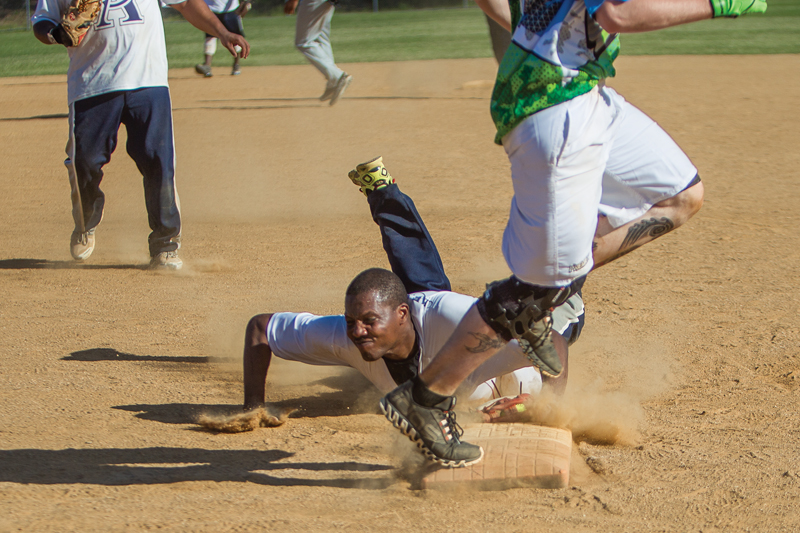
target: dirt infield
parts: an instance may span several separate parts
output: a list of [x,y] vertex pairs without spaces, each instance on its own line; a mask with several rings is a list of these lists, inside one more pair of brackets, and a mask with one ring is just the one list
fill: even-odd
[[377,393],[354,374],[275,362],[268,383],[268,400],[279,407],[300,409],[285,425],[241,434],[211,434],[191,423],[199,413],[235,413],[241,400],[240,354],[245,321],[256,312],[306,310],[318,313],[340,312],[347,281],[367,266],[388,266],[365,202],[345,176],[355,164],[381,154],[402,188],[414,198],[436,241],[456,290],[477,295],[485,282],[507,275],[499,246],[511,194],[507,159],[493,139],[488,103],[495,66],[490,59],[347,65],[355,79],[345,98],[333,109],[316,101],[324,83],[311,66],[244,68],[243,76],[202,79],[187,70],[171,71],[180,192],[184,217],[184,271],[174,275],[147,272],[147,224],[140,176],[124,151],[124,131],[113,161],[106,168],[106,216],[97,233],[97,251],[84,266],[69,260],[68,241],[72,226],[63,150],[67,134],[65,77],[0,79],[0,140],[2,144],[0,230],[0,531],[192,530],[351,531],[796,531],[800,526],[799,392],[800,202],[800,56],[621,58],[613,86],[662,124],[694,160],[706,185],[706,207],[685,227],[594,273],[586,284],[587,326],[572,352],[569,390],[560,415],[565,423],[597,429],[613,425],[627,437],[577,443],[569,489],[448,494],[414,490],[395,473],[409,447],[376,411]]

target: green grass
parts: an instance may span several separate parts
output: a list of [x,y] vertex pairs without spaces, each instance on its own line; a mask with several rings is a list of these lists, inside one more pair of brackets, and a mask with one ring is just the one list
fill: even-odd
[[[425,59],[492,57],[486,24],[479,8],[459,9],[337,13],[334,18],[332,34],[337,63]],[[627,34],[622,37],[622,50],[624,55],[693,54],[749,54],[800,53],[800,2],[796,0],[770,0],[768,14],[742,17],[738,19],[713,20],[646,34]],[[0,35],[0,77],[66,73],[69,58],[62,47],[39,44],[29,31],[2,31]],[[302,64],[306,61],[294,48],[294,17],[250,17],[244,20],[245,30],[253,50],[247,65],[275,65]],[[190,67],[201,60],[203,35],[180,18],[169,17],[165,23],[170,67]]]
[[[479,9],[447,9],[439,10],[383,12],[377,13],[336,13],[332,25],[332,38],[336,61],[342,63],[422,59],[491,57],[491,50],[486,23]],[[252,50],[247,65],[274,65],[305,64],[305,59],[294,47],[295,17],[280,17],[244,18],[245,31]],[[184,22],[167,22],[166,27],[170,67],[187,67],[196,64],[202,56],[202,34]]]

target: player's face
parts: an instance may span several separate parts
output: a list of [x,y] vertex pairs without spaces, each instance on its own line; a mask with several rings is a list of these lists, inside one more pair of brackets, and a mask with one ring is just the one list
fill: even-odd
[[345,316],[347,327],[347,336],[357,347],[365,361],[376,361],[384,357],[392,359],[405,359],[410,353],[399,353],[400,351],[411,351],[402,347],[408,344],[401,341],[408,335],[407,329],[411,327],[408,304],[402,304],[396,308],[376,299],[374,291],[362,294],[345,297]]

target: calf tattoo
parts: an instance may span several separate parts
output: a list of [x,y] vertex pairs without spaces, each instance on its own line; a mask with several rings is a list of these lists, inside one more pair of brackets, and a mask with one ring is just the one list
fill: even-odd
[[654,239],[674,229],[674,224],[668,217],[661,217],[660,219],[652,218],[649,220],[643,220],[629,228],[628,232],[619,249],[619,252],[635,244],[642,239],[648,237]]
[[476,338],[478,341],[478,345],[474,347],[465,347],[471,353],[482,353],[494,349],[500,349],[505,345],[505,341],[500,337],[493,337],[480,333],[470,332],[469,334]]
[[[633,225],[629,228],[628,233],[619,248],[617,253],[601,262],[596,262],[594,268],[598,268],[627,254],[642,246],[646,242],[639,242],[647,238],[655,239],[667,233],[675,228],[673,221],[666,217],[661,217],[660,219],[654,218],[647,220],[643,220]],[[593,243],[593,254],[597,247],[596,239]]]

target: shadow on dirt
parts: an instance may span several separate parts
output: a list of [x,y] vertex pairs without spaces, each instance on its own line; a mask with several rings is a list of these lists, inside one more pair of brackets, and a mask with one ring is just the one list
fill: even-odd
[[[330,376],[309,382],[305,385],[311,387],[320,392],[278,401],[268,401],[265,406],[272,412],[296,411],[289,418],[308,418],[345,416],[359,414],[378,414],[378,401],[381,395],[366,378],[355,372],[347,372],[340,375]],[[208,404],[168,403],[166,404],[137,404],[112,406],[111,408],[135,413],[136,418],[168,424],[195,424],[200,413],[214,417],[235,415],[242,412],[242,404]],[[152,359],[158,361],[169,361],[176,358],[165,357]],[[319,391],[320,386],[335,390],[329,391]],[[138,361],[151,359],[132,359]],[[186,359],[202,359],[199,357]],[[97,359],[101,360],[116,360],[114,359]]]
[[66,113],[59,113],[57,114],[51,114],[37,115],[25,117],[12,117],[0,118],[0,121],[17,121],[36,120],[59,119],[68,119],[69,115]]
[[70,361],[95,362],[102,361],[148,361],[163,362],[186,363],[205,364],[211,362],[213,358],[202,356],[166,356],[138,355],[121,352],[111,348],[96,348],[72,352],[69,356],[62,357],[61,360]]
[[148,270],[149,264],[90,264],[74,261],[63,261],[40,259],[12,259],[0,260],[0,270],[48,269],[100,270]]
[[[273,486],[314,486],[344,488],[383,489],[398,481],[393,475],[378,477],[354,477],[354,472],[372,473],[393,470],[392,466],[351,462],[317,463],[279,462],[295,455],[281,450],[217,450],[153,447],[137,449],[86,449],[40,450],[34,449],[0,450],[0,482],[28,484],[83,484],[110,485],[163,484],[189,481],[248,482]],[[319,472],[337,473],[343,479],[319,479]],[[284,477],[279,474],[283,470],[290,471],[294,477]],[[308,478],[297,477],[299,471],[308,471]]]
[[[339,391],[275,402],[270,402],[266,404],[270,411],[279,412],[290,410],[297,410],[291,414],[289,418],[308,418],[345,416],[357,414],[378,414],[377,399],[374,403],[374,408],[359,409],[354,407],[355,397],[351,392]],[[140,404],[115,406],[111,408],[126,411],[133,412],[137,418],[168,424],[195,424],[200,414],[216,417],[223,417],[241,413],[242,409],[241,405],[170,403],[168,404]]]

